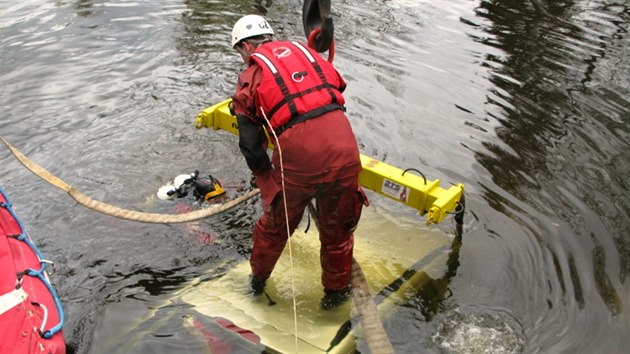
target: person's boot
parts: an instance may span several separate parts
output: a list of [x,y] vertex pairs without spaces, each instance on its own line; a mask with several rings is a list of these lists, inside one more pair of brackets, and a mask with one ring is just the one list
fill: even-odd
[[253,276],[250,276],[250,280],[249,287],[251,291],[254,295],[259,295],[263,293],[265,288],[266,280],[262,280],[258,279]]
[[331,290],[325,289],[325,294],[320,303],[323,310],[329,310],[339,306],[346,302],[350,297],[350,287],[348,287],[338,290]]

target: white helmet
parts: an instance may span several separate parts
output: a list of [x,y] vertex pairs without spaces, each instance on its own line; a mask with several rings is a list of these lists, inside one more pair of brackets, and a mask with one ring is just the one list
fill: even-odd
[[257,15],[247,15],[240,18],[234,25],[232,32],[232,38],[231,43],[233,48],[238,42],[244,39],[256,36],[261,35],[267,34],[272,35],[275,33],[265,18]]

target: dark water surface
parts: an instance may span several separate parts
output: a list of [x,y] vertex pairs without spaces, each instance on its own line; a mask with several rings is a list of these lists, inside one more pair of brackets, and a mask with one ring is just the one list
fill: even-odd
[[[396,352],[427,352],[622,353],[630,346],[630,2],[609,0],[591,1],[478,1],[346,0],[332,2],[336,34],[335,63],[348,82],[347,109],[363,153],[402,168],[416,168],[432,179],[465,184],[468,211],[457,272],[449,281],[450,296],[441,300],[423,292],[384,323]],[[230,95],[241,66],[239,57],[229,49],[229,32],[236,19],[246,13],[266,14],[281,38],[303,39],[300,1],[33,1],[0,1],[0,134],[39,164],[92,197],[128,209],[173,213],[173,203],[157,202],[154,191],[176,175],[198,169],[235,185],[250,178],[232,135],[193,128],[197,111]],[[195,277],[214,275],[247,257],[252,224],[260,211],[256,200],[195,225],[152,225],[119,220],[88,210],[23,168],[5,149],[0,155],[0,182],[43,253],[55,261],[57,271],[52,278],[66,309],[65,337],[71,353],[102,353],[108,335],[151,312],[163,298]],[[414,212],[375,195],[370,198],[375,207],[412,218]],[[164,349],[170,352],[196,351],[175,335]],[[211,232],[213,241],[187,237],[192,226]]]

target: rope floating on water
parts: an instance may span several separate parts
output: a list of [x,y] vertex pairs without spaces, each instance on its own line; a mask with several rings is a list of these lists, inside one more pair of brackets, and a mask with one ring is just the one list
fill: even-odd
[[394,350],[384,327],[373,298],[369,291],[366,278],[360,266],[353,256],[352,263],[352,276],[351,280],[352,286],[352,301],[359,314],[360,322],[363,328],[365,334],[365,338],[369,348],[372,353],[389,354],[393,354]]
[[149,213],[125,209],[93,199],[51,173],[27,157],[18,150],[2,137],[0,137],[5,146],[9,149],[16,159],[32,172],[50,184],[66,192],[76,201],[80,204],[90,209],[104,214],[122,219],[150,223],[160,223],[165,224],[189,222],[206,218],[223,212],[228,210],[258,194],[260,190],[254,189],[222,205],[181,214],[171,214]]

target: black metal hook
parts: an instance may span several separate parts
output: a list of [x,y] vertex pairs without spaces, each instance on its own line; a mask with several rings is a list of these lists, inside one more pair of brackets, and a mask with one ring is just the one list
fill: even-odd
[[[318,52],[321,53],[329,50],[333,42],[334,30],[331,13],[331,0],[305,0],[303,4],[303,24],[306,38],[309,38],[309,45]],[[319,33],[315,33],[314,40],[311,41],[311,34],[319,28]]]

